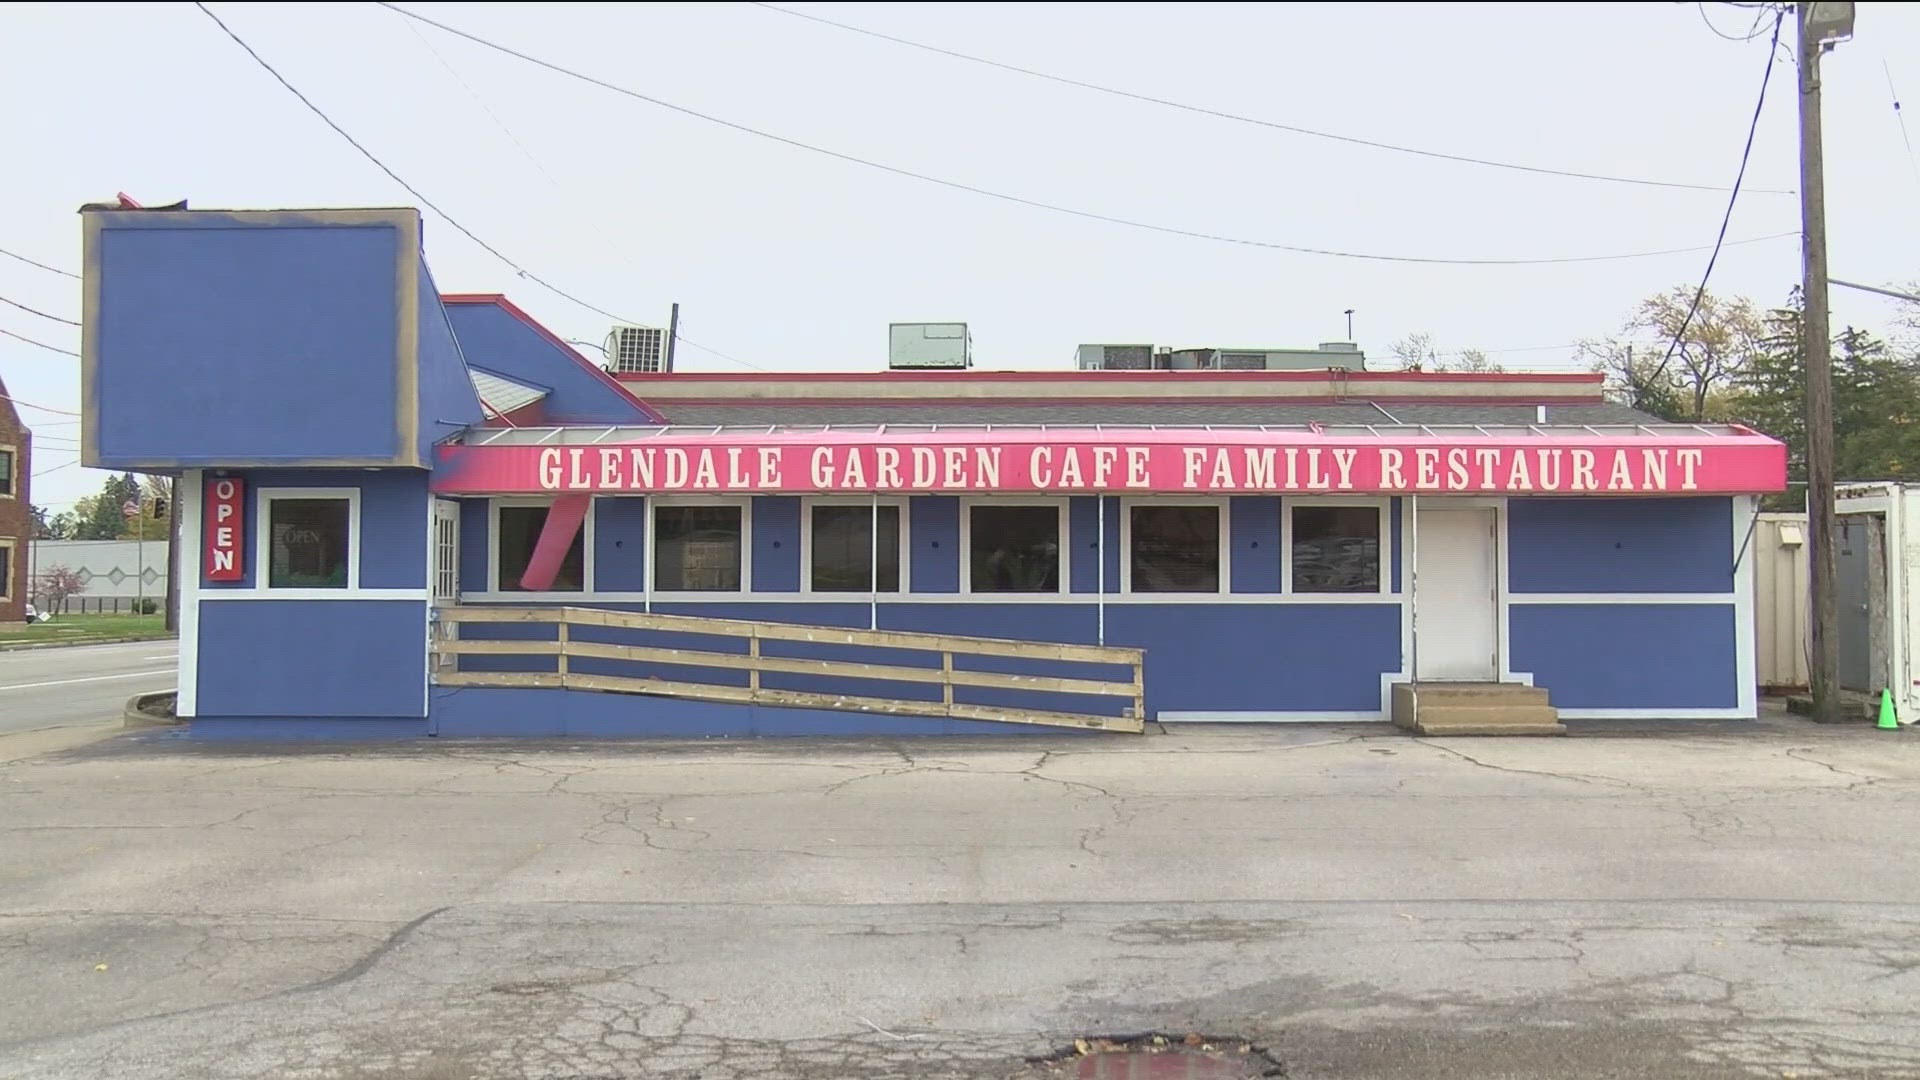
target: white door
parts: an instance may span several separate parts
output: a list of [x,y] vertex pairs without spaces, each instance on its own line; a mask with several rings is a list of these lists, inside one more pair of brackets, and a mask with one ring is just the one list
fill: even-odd
[[1498,606],[1496,569],[1497,517],[1492,508],[1421,508],[1417,510],[1415,625],[1416,680],[1495,681],[1498,673]]
[[433,598],[436,603],[454,603],[458,600],[459,580],[459,503],[437,498],[434,503],[433,536]]

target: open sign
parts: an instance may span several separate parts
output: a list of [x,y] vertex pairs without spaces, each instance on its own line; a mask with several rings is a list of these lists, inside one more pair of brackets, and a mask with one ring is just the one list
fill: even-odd
[[203,577],[208,581],[237,581],[243,579],[244,571],[242,556],[244,517],[244,480],[228,477],[217,477],[206,480],[203,499],[204,549]]

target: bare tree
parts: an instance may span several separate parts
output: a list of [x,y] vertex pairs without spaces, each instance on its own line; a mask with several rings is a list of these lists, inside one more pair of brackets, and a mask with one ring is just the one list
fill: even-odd
[[1654,336],[1665,343],[1656,352],[1649,350],[1652,367],[1623,373],[1629,383],[1652,391],[1662,380],[1672,385],[1680,412],[1668,419],[1705,420],[1710,399],[1730,388],[1755,355],[1763,335],[1761,320],[1749,301],[1743,298],[1720,298],[1708,293],[1701,294],[1695,307],[1696,287],[1680,286],[1642,301],[1627,321],[1626,331]]
[[[1453,354],[1443,354],[1434,348],[1431,335],[1425,332],[1416,332],[1390,344],[1389,348],[1399,363],[1399,370],[1415,372],[1427,371],[1498,372],[1503,369],[1489,358],[1485,350],[1474,348],[1465,349]],[[1443,355],[1451,355],[1457,358],[1449,361]]]

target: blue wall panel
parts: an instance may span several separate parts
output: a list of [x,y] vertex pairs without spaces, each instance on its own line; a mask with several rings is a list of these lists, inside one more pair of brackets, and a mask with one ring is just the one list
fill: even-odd
[[1510,607],[1511,670],[1534,673],[1534,684],[1549,689],[1553,706],[1564,709],[1585,708],[1728,708],[1738,705],[1735,612],[1733,605],[1648,604],[1523,604]]
[[1730,592],[1733,587],[1732,501],[1725,497],[1692,498],[1515,498],[1508,503],[1509,589],[1513,593]]
[[431,447],[468,426],[481,423],[485,417],[454,334],[425,261],[419,259],[417,272],[418,322],[419,453],[421,462],[431,461]]
[[1400,670],[1400,610],[1398,604],[1249,604],[1199,605],[1116,605],[1107,610],[1107,643],[1147,648],[1146,684],[1149,710],[1158,711],[1378,711],[1381,706],[1380,674]]
[[472,365],[552,389],[543,403],[546,417],[552,423],[652,423],[646,412],[627,395],[499,304],[488,302],[458,302],[445,305],[465,357]]
[[646,500],[641,497],[596,497],[593,507],[595,589],[608,592],[642,592],[646,587]]
[[911,557],[910,566],[911,591],[926,593],[953,593],[959,590],[959,499],[951,496],[914,496],[909,501]]
[[255,530],[262,509],[258,491],[263,488],[358,488],[361,494],[361,526],[358,550],[351,556],[359,561],[361,588],[422,588],[427,586],[427,536],[429,505],[428,472],[412,469],[281,469],[231,471],[245,480],[247,509],[244,537],[243,579],[232,582],[201,582],[204,592],[265,586],[258,578],[259,551],[255,550]]
[[772,592],[798,591],[800,587],[800,557],[801,499],[793,496],[763,496],[752,499],[751,524],[752,587],[755,591]]
[[209,600],[201,602],[197,715],[247,717],[297,716],[327,718],[421,716],[426,659],[426,605],[419,601],[334,600],[318,601]]
[[98,413],[100,463],[109,467],[174,462],[188,465],[343,458],[393,461],[414,456],[415,447],[398,445],[397,363],[399,230],[390,225],[244,225],[224,214],[103,214],[98,253],[97,368],[89,396]]
[[1282,561],[1280,499],[1276,497],[1244,496],[1231,498],[1229,505],[1231,591],[1235,593],[1278,593],[1281,588]]
[[466,498],[458,500],[461,507],[459,520],[460,544],[459,565],[460,589],[464,592],[482,592],[488,589],[490,551],[489,546],[489,530],[490,500],[482,498]]
[[1068,516],[1068,535],[1064,540],[1068,547],[1068,591],[1075,593],[1096,593],[1100,591],[1100,566],[1099,517],[1101,509],[1098,496],[1076,496],[1069,499]]

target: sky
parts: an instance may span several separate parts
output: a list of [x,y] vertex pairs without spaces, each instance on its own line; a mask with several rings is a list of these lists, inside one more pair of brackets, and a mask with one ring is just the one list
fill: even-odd
[[[1167,234],[1012,203],[838,160],[591,86],[366,4],[209,4],[237,33],[409,184],[523,268],[626,320],[661,326],[679,301],[683,344],[681,370],[873,370],[884,366],[888,322],[967,321],[982,369],[1066,368],[1080,342],[1299,347],[1353,335],[1372,358],[1386,359],[1390,342],[1423,331],[1443,350],[1484,348],[1509,369],[1577,370],[1572,342],[1615,333],[1639,298],[1700,280],[1708,253],[1526,266],[1435,265],[1333,257]],[[1241,240],[1381,255],[1461,259],[1548,259],[1709,247],[1720,226],[1726,192],[1581,180],[1415,156],[1212,117],[1046,81],[811,22],[752,4],[414,4],[432,18],[644,95],[839,153],[1055,206]],[[792,4],[793,8],[875,31],[1082,81],[1349,137],[1555,169],[1722,187],[1732,184],[1767,60],[1767,36],[1740,42],[1755,13],[1727,4],[1022,4]],[[126,192],[149,206],[185,199],[200,209],[416,205],[417,201],[279,86],[192,3],[0,5],[0,247],[70,272],[80,269],[77,206]],[[1920,5],[1860,3],[1856,35],[1823,62],[1831,275],[1883,286],[1920,278],[1920,163],[1904,139],[1889,86],[1920,98]],[[1797,183],[1794,66],[1780,48],[1729,241],[1797,230]],[[443,292],[503,292],[565,337],[601,341],[611,321],[531,282],[427,211],[427,258]],[[25,408],[37,436],[33,501],[58,511],[98,489],[103,475],[77,467],[75,417]],[[1791,237],[1725,247],[1710,288],[1772,306],[1800,279],[1799,244]],[[0,335],[0,372],[17,400],[77,411],[78,360]],[[79,282],[0,255],[0,296],[62,318],[79,318]],[[0,329],[77,350],[78,329],[0,303]],[[1834,326],[1887,327],[1894,307],[1868,294],[1834,290]]]

